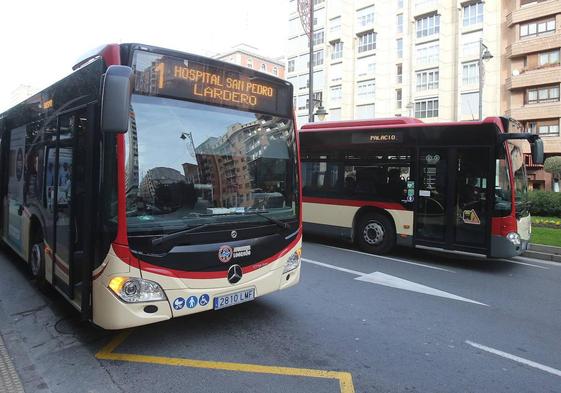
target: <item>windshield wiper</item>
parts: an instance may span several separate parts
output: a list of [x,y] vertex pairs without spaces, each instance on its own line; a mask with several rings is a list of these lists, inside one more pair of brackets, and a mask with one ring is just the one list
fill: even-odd
[[164,243],[170,242],[182,237],[184,235],[209,226],[214,224],[209,223],[205,223],[183,230],[164,235],[160,237],[152,239],[151,243],[153,247],[158,246]]
[[268,212],[267,210],[263,210],[259,211],[255,210],[251,210],[244,213],[239,213],[242,214],[253,214],[262,217],[278,226],[283,229],[287,230],[291,227],[287,223],[274,218],[268,216],[264,214]]

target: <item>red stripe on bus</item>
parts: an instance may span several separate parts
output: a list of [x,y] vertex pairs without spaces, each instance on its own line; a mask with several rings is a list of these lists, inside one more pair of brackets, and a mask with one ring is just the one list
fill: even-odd
[[[224,271],[202,272],[192,272],[179,270],[157,266],[141,260],[135,257],[127,246],[113,244],[113,248],[117,256],[126,263],[137,268],[139,268],[143,271],[165,276],[171,277],[193,279],[214,279],[225,278],[228,272]],[[245,274],[264,267],[287,254],[300,240],[302,236],[302,230],[300,229],[298,234],[295,239],[286,247],[278,253],[268,258],[248,266],[242,267],[242,272]]]
[[491,219],[492,227],[491,231],[493,235],[504,237],[511,232],[517,232],[517,222],[515,216],[508,216],[506,217],[494,217]]
[[401,204],[392,202],[367,201],[361,200],[335,199],[328,198],[310,197],[303,197],[303,203],[309,203],[324,204],[342,206],[351,206],[355,207],[370,206],[388,210],[406,210]]

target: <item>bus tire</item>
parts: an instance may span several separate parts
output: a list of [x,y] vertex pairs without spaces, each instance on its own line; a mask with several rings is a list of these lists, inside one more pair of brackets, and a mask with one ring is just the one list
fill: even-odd
[[393,222],[384,215],[377,213],[367,213],[359,219],[357,227],[357,242],[359,246],[363,251],[374,254],[384,254],[389,252],[394,247],[396,239],[395,228]]
[[29,256],[29,270],[31,274],[35,280],[38,287],[44,290],[47,286],[47,281],[45,275],[45,262],[44,245],[42,237],[39,233],[38,235],[34,236],[30,243]]

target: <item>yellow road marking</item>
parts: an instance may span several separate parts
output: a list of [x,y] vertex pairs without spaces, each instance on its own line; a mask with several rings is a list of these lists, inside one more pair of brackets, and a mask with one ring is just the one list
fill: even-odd
[[355,393],[354,387],[352,379],[352,374],[348,372],[332,371],[298,368],[271,366],[266,366],[254,364],[209,361],[179,358],[119,353],[113,352],[117,347],[122,344],[129,335],[131,331],[127,331],[118,335],[95,355],[97,359],[166,365],[172,366],[242,372],[291,376],[295,376],[338,380],[341,393]]

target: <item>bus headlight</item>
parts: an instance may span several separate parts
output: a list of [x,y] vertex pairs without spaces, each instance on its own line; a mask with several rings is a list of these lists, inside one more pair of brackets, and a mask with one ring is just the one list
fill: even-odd
[[160,285],[155,282],[134,277],[114,277],[109,284],[109,288],[124,301],[128,303],[132,303],[153,301],[166,300],[166,296]]
[[517,246],[521,244],[521,238],[519,234],[515,232],[511,232],[507,234],[507,238],[512,244]]
[[298,248],[288,259],[284,268],[283,273],[283,274],[291,271],[295,269],[300,265],[301,255],[301,248]]

